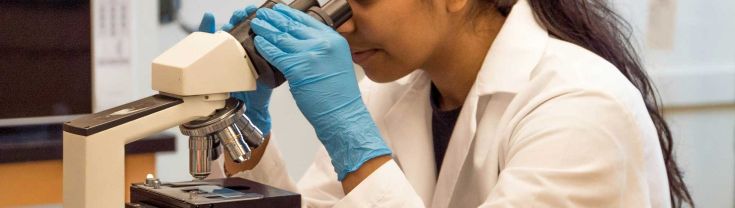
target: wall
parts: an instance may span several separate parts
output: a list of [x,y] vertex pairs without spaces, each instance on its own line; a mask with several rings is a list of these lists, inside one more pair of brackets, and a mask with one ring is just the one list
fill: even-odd
[[705,2],[692,0],[677,1],[673,0],[625,0],[616,2],[620,11],[631,21],[644,60],[665,105],[664,111],[674,137],[675,155],[684,173],[684,178],[698,207],[735,207],[735,38],[735,12],[735,1],[719,0]]

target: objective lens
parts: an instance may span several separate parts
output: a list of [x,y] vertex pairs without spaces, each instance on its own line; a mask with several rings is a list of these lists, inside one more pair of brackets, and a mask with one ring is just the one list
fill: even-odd
[[189,140],[189,144],[190,170],[190,174],[195,178],[200,180],[206,178],[211,172],[211,162],[210,160],[212,147],[212,143],[213,139],[210,137],[196,136],[192,136]]
[[252,124],[244,113],[244,106],[242,102],[233,98],[228,99],[224,108],[218,110],[207,118],[191,121],[180,126],[181,132],[185,135],[190,136],[190,172],[192,176],[198,179],[202,179],[208,176],[211,171],[211,157],[214,152],[213,147],[214,143],[220,142],[234,161],[239,163],[250,159],[251,155],[251,147],[255,148],[259,146],[264,142],[264,138],[260,130]]
[[232,125],[216,133],[214,137],[220,140],[234,161],[239,163],[250,159],[251,154],[251,150],[247,143],[244,142],[243,136],[240,131],[234,123]]

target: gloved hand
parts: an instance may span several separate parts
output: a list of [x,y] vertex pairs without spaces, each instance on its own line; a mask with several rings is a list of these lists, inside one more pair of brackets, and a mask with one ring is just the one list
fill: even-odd
[[[230,94],[231,96],[244,102],[246,108],[245,113],[250,119],[254,125],[260,129],[264,135],[269,135],[271,130],[271,118],[268,111],[269,101],[272,93],[272,89],[259,81],[257,81],[256,91],[236,92]],[[221,28],[224,31],[229,31],[236,25],[258,9],[256,6],[250,5],[243,9],[237,10],[232,14],[230,21]],[[211,13],[207,12],[203,17],[198,30],[202,32],[215,33],[215,18]]]
[[343,180],[347,174],[356,170],[365,162],[376,157],[391,154],[391,150],[385,144],[375,124],[363,103],[354,72],[349,46],[344,38],[331,28],[302,12],[278,3],[273,9],[258,9],[254,20],[250,24],[256,34],[255,45],[262,56],[282,72],[288,81],[291,92],[300,110],[315,129],[318,137],[328,151],[339,180]]

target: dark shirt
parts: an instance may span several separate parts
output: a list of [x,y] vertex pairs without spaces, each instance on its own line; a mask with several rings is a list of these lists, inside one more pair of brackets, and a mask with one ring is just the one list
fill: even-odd
[[442,162],[446,152],[452,132],[458,117],[461,110],[461,106],[455,109],[447,111],[440,111],[440,102],[441,96],[432,82],[430,98],[432,109],[432,131],[433,143],[437,176],[441,168]]

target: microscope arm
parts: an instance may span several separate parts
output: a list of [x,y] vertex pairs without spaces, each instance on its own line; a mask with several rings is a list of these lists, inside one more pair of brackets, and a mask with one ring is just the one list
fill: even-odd
[[159,94],[136,101],[65,123],[63,142],[64,205],[71,207],[114,207],[124,204],[125,189],[124,178],[124,146],[128,143],[195,119],[205,117],[211,114],[216,110],[224,107],[228,94],[220,94],[178,97],[168,96]]

